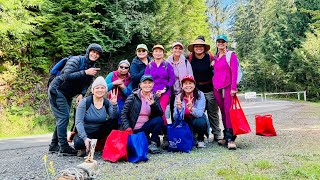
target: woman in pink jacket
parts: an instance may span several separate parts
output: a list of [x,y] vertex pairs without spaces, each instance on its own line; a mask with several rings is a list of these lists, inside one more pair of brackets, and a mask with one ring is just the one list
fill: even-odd
[[228,41],[227,36],[222,34],[217,36],[216,40],[216,44],[218,52],[215,57],[214,66],[213,64],[214,70],[213,82],[214,86],[214,93],[216,100],[221,112],[223,124],[225,129],[224,130],[224,139],[218,141],[218,144],[223,145],[227,145],[228,149],[236,149],[235,139],[236,137],[233,133],[231,123],[230,114],[229,114],[232,104],[232,96],[235,96],[237,92],[237,85],[238,65],[239,63],[236,54],[234,53],[231,54],[230,63],[227,62],[226,55],[229,50],[227,49]]

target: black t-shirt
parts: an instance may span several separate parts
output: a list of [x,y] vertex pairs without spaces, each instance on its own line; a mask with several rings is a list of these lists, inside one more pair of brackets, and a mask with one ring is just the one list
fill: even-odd
[[211,66],[210,65],[210,56],[207,52],[204,57],[201,59],[196,58],[194,55],[193,55],[191,63],[194,77],[196,82],[196,87],[200,90],[205,93],[212,91],[213,91],[212,76],[213,78],[213,70]]

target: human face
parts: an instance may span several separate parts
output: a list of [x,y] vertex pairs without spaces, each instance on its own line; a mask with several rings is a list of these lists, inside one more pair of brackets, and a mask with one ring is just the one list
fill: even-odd
[[195,87],[195,83],[194,82],[189,80],[185,80],[184,82],[183,80],[182,88],[185,92],[186,93],[192,93],[194,91]]
[[217,40],[216,43],[217,48],[221,51],[221,50],[225,50],[227,47],[228,43],[225,41],[221,39],[219,40]]
[[197,54],[201,54],[205,53],[205,45],[195,44],[194,47],[194,52]]
[[164,51],[160,48],[157,48],[153,49],[153,56],[155,60],[162,60],[164,56]]
[[89,59],[92,61],[97,61],[100,57],[100,53],[98,51],[94,50],[90,50],[89,55]]
[[102,85],[99,85],[93,88],[93,93],[95,97],[100,98],[101,98],[105,95],[106,91],[106,87]]
[[154,82],[149,80],[146,80],[140,83],[140,87],[142,90],[142,92],[146,93],[150,93],[152,91],[154,84]]
[[124,75],[128,74],[129,68],[128,64],[124,63],[120,64],[118,68],[118,72],[122,75]]
[[174,46],[172,50],[173,51],[173,55],[179,57],[180,57],[181,53],[182,55],[183,49],[180,45],[176,45],[178,46]]
[[148,53],[145,49],[141,49],[141,48],[137,50],[136,53],[139,59],[143,59],[147,58]]

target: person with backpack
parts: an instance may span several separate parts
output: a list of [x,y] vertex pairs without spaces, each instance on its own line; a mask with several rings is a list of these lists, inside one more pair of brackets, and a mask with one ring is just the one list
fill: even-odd
[[195,78],[196,86],[199,90],[203,92],[206,100],[206,107],[207,113],[211,128],[211,131],[213,135],[213,140],[216,141],[222,139],[221,134],[221,130],[219,126],[219,121],[218,108],[213,91],[213,85],[212,81],[213,73],[213,69],[211,63],[213,60],[213,56],[211,56],[209,52],[211,46],[205,42],[203,37],[199,38],[199,36],[195,41],[188,45],[188,50],[192,53],[192,57],[189,60],[192,67],[194,78]]
[[108,90],[105,80],[102,76],[98,76],[93,82],[91,88],[92,95],[82,99],[77,107],[75,118],[75,124],[77,131],[74,137],[74,146],[77,151],[78,149],[77,157],[84,157],[87,153],[89,151],[91,139],[97,139],[98,141],[96,146],[96,150],[102,150],[107,137],[113,129],[117,129],[118,125],[117,120],[119,114],[119,110],[117,102],[118,89],[113,89],[110,94],[110,100],[104,98],[104,96]]
[[144,44],[139,44],[136,48],[136,56],[132,61],[130,68],[130,74],[132,82],[132,89],[134,89],[138,88],[140,81],[141,78],[144,74],[147,66],[151,60],[151,58],[152,57],[148,56],[148,51],[149,53],[147,46]]
[[[129,61],[127,60],[121,60],[118,65],[118,69],[114,71],[109,73],[105,79],[106,81],[109,93],[109,99],[111,94],[111,90],[116,89],[118,90],[118,94],[117,101],[119,108],[120,113],[122,109],[126,99],[132,92],[132,83],[131,78],[129,73],[130,65]],[[119,125],[121,124],[120,115],[118,118],[118,123]]]
[[[163,112],[166,112],[166,108],[168,105],[170,100],[171,90],[172,87],[175,82],[175,77],[173,68],[170,63],[169,63],[163,59],[164,55],[164,48],[163,46],[158,44],[159,45],[154,45],[153,49],[152,47],[154,60],[150,62],[145,71],[145,75],[149,74],[153,77],[154,81],[153,93],[155,93],[159,98],[160,104]],[[163,143],[162,147],[165,149],[168,145],[167,134],[167,120],[164,113],[163,118],[164,125],[162,129],[162,133],[164,134]]]
[[49,148],[49,152],[53,153],[58,152],[62,155],[72,156],[77,154],[77,151],[73,147],[69,146],[67,139],[67,128],[69,121],[70,109],[73,97],[77,96],[76,100],[77,104],[84,96],[94,77],[100,69],[95,67],[96,61],[98,61],[102,54],[102,47],[95,43],[88,45],[85,56],[73,56],[68,59],[62,70],[60,74],[53,79],[49,86],[48,91],[48,95],[50,107],[55,119],[56,124],[55,128]]
[[215,74],[213,78],[214,88],[214,94],[222,115],[222,120],[224,127],[223,134],[224,132],[224,138],[218,141],[218,145],[227,145],[228,149],[236,149],[236,145],[234,141],[235,141],[236,137],[233,133],[230,116],[230,111],[232,104],[232,96],[235,96],[237,92],[237,87],[238,69],[239,63],[236,55],[233,51],[228,63],[226,55],[230,50],[227,49],[228,43],[228,39],[226,35],[222,34],[217,36],[216,41],[217,51],[213,65]]
[[[154,85],[154,81],[152,75],[143,75],[140,81],[140,89],[135,89],[125,102],[125,104],[121,113],[121,129],[126,131],[135,133],[144,132],[146,136],[150,141],[148,148],[150,153],[155,154],[162,152],[158,149],[158,144],[160,144],[160,140],[159,135],[161,131],[163,124],[163,120],[162,118],[163,112],[159,102],[158,94],[152,92]],[[151,133],[151,138],[149,137]]]
[[175,78],[175,82],[173,86],[172,87],[170,99],[170,109],[171,117],[173,120],[172,116],[173,116],[174,103],[176,95],[182,93],[181,82],[183,78],[187,75],[193,76],[193,73],[192,68],[190,63],[185,57],[183,54],[184,46],[179,42],[174,42],[172,45],[172,54],[168,57],[167,62],[171,64],[174,70]]
[[207,118],[204,112],[206,103],[205,97],[203,92],[199,91],[196,87],[196,83],[192,75],[188,75],[182,78],[182,82],[181,80],[183,92],[177,96],[175,100],[174,115],[173,114],[174,119],[183,118],[187,123],[194,136],[195,144],[198,148],[206,148],[204,141],[204,135],[208,135],[208,128],[209,124],[207,124]]

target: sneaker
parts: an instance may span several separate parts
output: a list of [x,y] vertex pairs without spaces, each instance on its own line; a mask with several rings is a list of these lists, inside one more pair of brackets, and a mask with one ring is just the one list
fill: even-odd
[[203,141],[199,141],[197,147],[200,148],[205,148],[206,147],[204,142]]
[[58,144],[50,144],[49,147],[49,153],[59,153],[60,147]]
[[76,156],[77,154],[77,150],[76,150],[68,145],[67,146],[60,149],[59,155],[66,156]]
[[169,144],[168,137],[166,136],[163,137],[162,145],[162,149],[166,150],[167,149],[168,149]]
[[229,150],[236,150],[237,146],[236,148],[236,145],[234,141],[229,141],[231,142],[228,142],[227,146]]
[[217,144],[223,146],[227,145],[227,141],[225,139],[222,139],[217,141],[219,143]]
[[156,154],[160,153],[160,149],[157,147],[157,143],[152,141],[151,142],[151,143],[148,147],[149,152],[152,154]]
[[77,155],[77,157],[85,157],[87,155],[86,150],[87,149],[80,149],[82,150],[78,150]]

